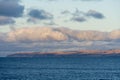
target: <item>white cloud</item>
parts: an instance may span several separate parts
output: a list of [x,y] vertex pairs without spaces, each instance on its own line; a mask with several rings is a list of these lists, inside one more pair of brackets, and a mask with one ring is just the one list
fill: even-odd
[[112,39],[120,39],[120,28],[119,30],[115,30],[111,32],[110,31],[109,37]]
[[54,31],[52,28],[44,27],[37,27],[33,28],[25,28],[17,29],[12,31],[7,34],[8,38],[6,39],[9,41],[25,41],[25,42],[29,41],[27,42],[32,41],[49,41],[54,40],[52,41],[56,40],[54,41],[60,41],[68,39],[67,38],[67,36],[63,34],[63,33],[58,31]]
[[27,27],[25,28],[15,29],[7,33],[6,40],[9,42],[28,42],[43,41],[72,41],[70,40],[85,41],[83,40],[88,41],[102,41],[106,40],[104,41],[111,40],[120,39],[120,30],[117,30],[109,32],[92,31],[88,30],[85,31],[73,30],[66,28],[59,28],[43,27],[35,27],[27,28]]

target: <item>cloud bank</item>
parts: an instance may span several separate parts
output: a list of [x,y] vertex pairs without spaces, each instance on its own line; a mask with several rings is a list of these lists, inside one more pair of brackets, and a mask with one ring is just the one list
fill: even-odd
[[116,30],[109,32],[94,31],[88,30],[83,31],[79,30],[74,30],[66,28],[62,28],[42,27],[25,27],[27,28],[23,28],[15,29],[13,28],[10,32],[4,33],[0,33],[0,55],[4,55],[9,54],[15,52],[26,52],[30,51],[31,52],[40,52],[38,51],[42,52],[57,51],[66,51],[83,50],[88,49],[93,50],[97,49],[101,50],[108,49],[119,49],[120,47],[120,42],[119,44],[120,38],[120,30]]
[[7,41],[11,41],[9,42],[13,41],[11,42],[16,41],[20,41],[21,43],[21,41],[25,42],[29,41],[27,42],[31,41],[29,42],[34,41],[53,41],[51,40],[55,41],[53,40],[58,41],[66,40],[67,38],[67,36],[63,34],[63,33],[59,31],[55,31],[55,30],[51,28],[44,27],[38,28],[39,27],[35,28],[23,28],[9,32],[7,35],[8,39],[7,37]]
[[68,41],[72,40],[81,41],[85,40],[86,41],[101,41],[116,40],[120,39],[120,30],[116,30],[109,32],[94,31],[88,30],[82,31],[78,30],[74,30],[66,28],[59,28],[43,27],[30,27],[32,28],[25,27],[27,28],[14,29],[11,31],[7,33],[6,34],[6,40],[9,42],[20,42],[18,41],[23,42],[21,41],[25,42],[42,41]]

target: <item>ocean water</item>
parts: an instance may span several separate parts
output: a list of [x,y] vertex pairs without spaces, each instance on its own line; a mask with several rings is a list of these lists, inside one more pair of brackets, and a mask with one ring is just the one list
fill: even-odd
[[85,56],[81,56],[65,57],[61,56],[63,57],[43,57],[25,58],[12,58],[8,57],[0,58],[0,80],[120,80],[120,56]]

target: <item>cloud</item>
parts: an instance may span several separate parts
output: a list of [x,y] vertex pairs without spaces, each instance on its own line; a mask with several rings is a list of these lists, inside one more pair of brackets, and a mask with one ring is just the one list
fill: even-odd
[[[4,35],[4,37],[5,41],[10,42],[26,42],[24,43],[30,42],[49,41],[47,42],[51,41],[55,42],[58,41],[72,41],[70,40],[75,41],[108,41],[120,39],[120,30],[117,30],[109,32],[93,31],[87,30],[85,31],[73,30],[66,28],[59,28],[43,27],[33,27],[29,28],[25,27],[27,28],[14,29],[14,28],[9,32],[5,34],[7,35]],[[3,37],[2,35],[2,37],[1,40]],[[1,34],[0,36],[1,38]]]
[[120,48],[120,44],[119,41],[115,41],[119,39],[120,39],[120,30],[116,30],[109,32],[94,31],[88,30],[83,31],[79,30],[74,30],[66,28],[61,28],[43,27],[34,27],[18,28],[16,29],[12,27],[10,32],[4,33],[0,33],[0,51],[2,51],[2,55],[4,52],[8,52],[13,51],[13,52],[20,51],[33,51],[37,52],[38,51],[42,52],[57,51],[67,51],[85,49],[91,49],[93,50],[98,49],[102,50],[107,49],[118,49]]
[[119,39],[120,41],[120,29],[118,30],[114,30],[110,32],[109,37],[114,40],[118,39],[117,40]]
[[52,28],[40,27],[41,28],[37,27],[35,28],[23,28],[12,31],[7,34],[8,38],[7,37],[7,41],[14,42],[14,41],[21,42],[27,42],[42,41],[62,41],[67,39],[67,36],[62,33],[58,31],[54,31]]
[[73,13],[71,13],[72,17],[71,20],[74,21],[79,22],[83,22],[87,21],[85,14],[84,16],[85,13],[81,11],[80,12],[77,8],[76,11]]
[[24,9],[24,6],[19,4],[19,1],[21,0],[13,0],[15,1],[11,0],[0,0],[0,16],[13,17],[21,17],[23,13]]
[[74,17],[70,20],[74,21],[79,22],[85,22],[87,20],[83,17]]
[[99,12],[94,10],[90,10],[86,12],[81,11],[77,9],[76,10],[75,12],[71,12],[67,10],[66,10],[60,13],[63,15],[68,14],[66,15],[70,14],[72,17],[71,16],[70,21],[83,22],[88,21],[92,18],[97,19],[104,19],[106,17],[101,13]]
[[0,25],[12,24],[16,23],[15,22],[12,18],[3,16],[0,16]]
[[15,29],[7,33],[6,40],[9,42],[32,42],[39,41],[37,42],[42,41],[69,41],[73,40],[78,41],[106,41],[111,40],[120,39],[120,30],[109,32],[92,31],[86,30],[88,31],[78,31],[65,28],[59,28],[43,27],[33,27],[31,28],[27,28]]
[[90,17],[88,16],[98,19],[103,19],[104,17],[105,16],[101,13],[94,10],[90,10],[86,13],[86,16]]
[[28,14],[30,17],[35,18],[41,20],[49,20],[53,19],[53,15],[48,12],[47,12],[43,10],[32,9]]

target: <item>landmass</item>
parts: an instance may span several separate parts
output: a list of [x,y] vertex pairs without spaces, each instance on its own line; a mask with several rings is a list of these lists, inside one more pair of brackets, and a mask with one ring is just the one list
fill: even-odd
[[86,50],[72,51],[65,51],[51,52],[24,52],[12,54],[7,56],[8,57],[42,57],[40,56],[44,57],[42,56],[46,57],[57,56],[73,56],[86,55],[114,55],[118,54],[116,55],[120,54],[120,50],[118,49],[116,50]]

